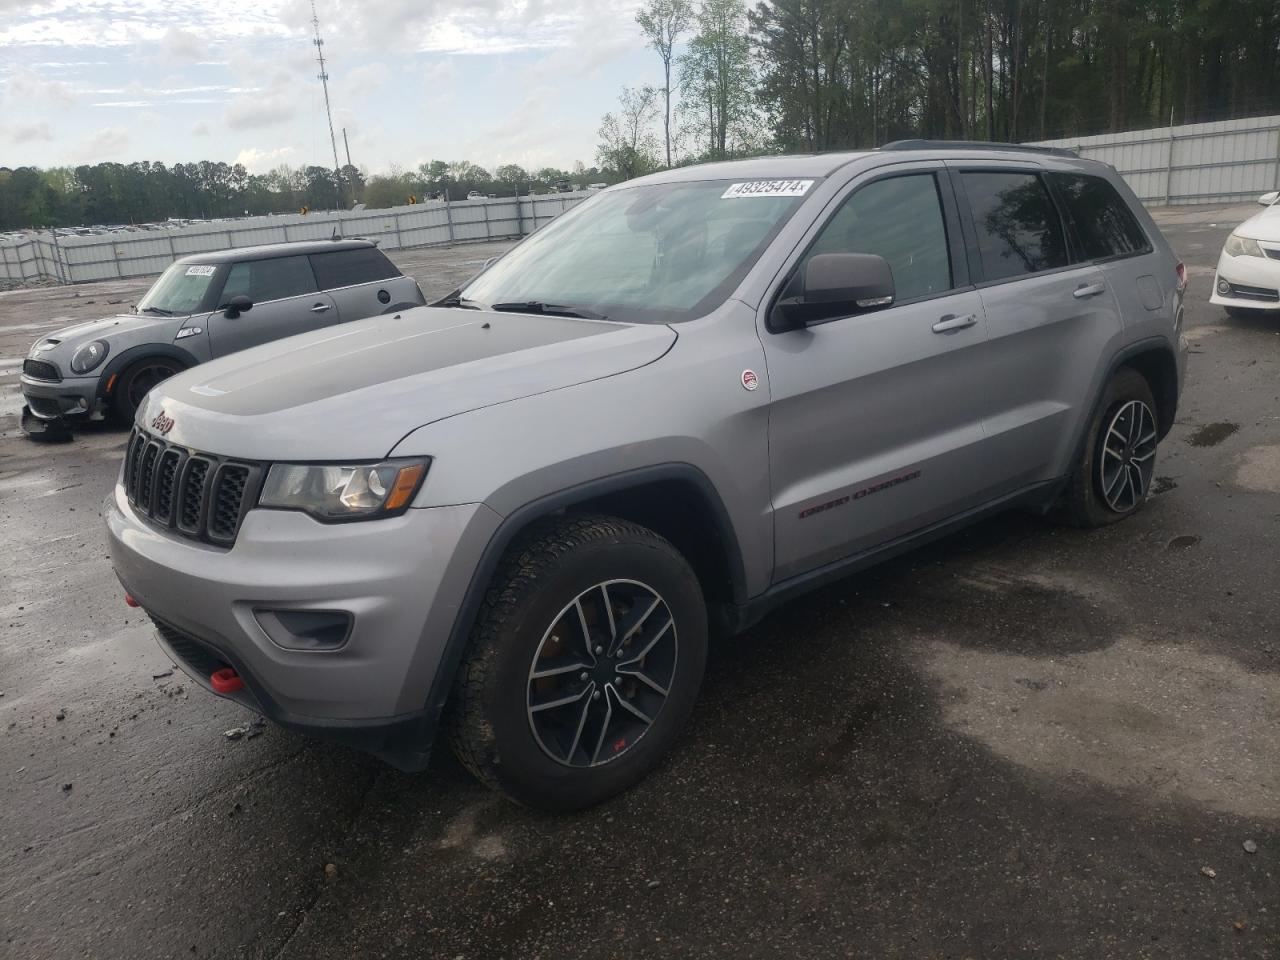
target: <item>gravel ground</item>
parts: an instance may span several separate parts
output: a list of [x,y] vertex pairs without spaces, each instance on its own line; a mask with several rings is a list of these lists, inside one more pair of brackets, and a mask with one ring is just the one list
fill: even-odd
[[[0,758],[0,954],[9,957],[542,957],[1173,958],[1280,957],[1280,776],[1275,729],[1280,709],[1280,321],[1232,321],[1206,303],[1215,258],[1228,231],[1250,208],[1178,208],[1159,215],[1190,268],[1191,378],[1176,427],[1160,448],[1157,493],[1139,517],[1099,532],[1070,531],[1024,515],[1003,516],[782,608],[747,635],[716,647],[694,723],[675,756],[635,791],[585,814],[557,819],[520,810],[479,788],[440,750],[429,773],[407,776],[351,752],[276,729],[230,741],[223,732],[251,719],[243,709],[197,690],[173,667],[121,596],[105,554],[98,507],[117,470],[126,433],[108,425],[83,430],[70,445],[35,446],[17,434],[17,367],[32,339],[72,318],[91,318],[139,296],[145,282],[0,293]],[[428,289],[442,292],[502,247],[485,244],[394,255]]]

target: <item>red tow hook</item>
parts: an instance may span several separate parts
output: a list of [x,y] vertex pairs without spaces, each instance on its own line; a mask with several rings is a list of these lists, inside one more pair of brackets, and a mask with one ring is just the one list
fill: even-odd
[[126,592],[124,598],[126,605],[133,608],[137,608],[141,606],[136,599],[130,594]]
[[226,667],[213,672],[210,676],[210,683],[214,691],[220,694],[228,694],[240,691],[244,688],[244,683],[234,668]]

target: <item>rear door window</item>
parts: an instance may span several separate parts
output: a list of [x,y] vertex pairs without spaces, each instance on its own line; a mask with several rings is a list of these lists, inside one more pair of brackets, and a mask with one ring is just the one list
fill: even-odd
[[1150,250],[1150,244],[1132,212],[1111,184],[1101,177],[1080,174],[1050,173],[1049,177],[1065,207],[1080,245],[1081,259],[1091,260],[1126,256]]
[[989,281],[1007,279],[1065,266],[1069,263],[1065,237],[1060,217],[1045,184],[1037,174],[1028,172],[965,171],[960,175],[973,217],[985,279]]
[[310,258],[321,289],[327,290],[390,279],[401,276],[400,272],[385,255],[375,248],[360,248],[313,254]]
[[317,286],[307,256],[292,256],[279,258],[247,261],[234,264],[229,271],[220,302],[226,304],[232,296],[247,295],[255,304],[298,296],[316,292]]

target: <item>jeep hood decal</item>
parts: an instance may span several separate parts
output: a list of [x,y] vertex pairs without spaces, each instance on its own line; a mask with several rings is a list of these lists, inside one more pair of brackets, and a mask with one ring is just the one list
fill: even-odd
[[654,361],[670,349],[677,336],[669,326],[613,323],[569,318],[425,307],[348,323],[278,341],[193,368],[159,385],[149,394],[137,421],[146,424],[162,411],[175,422],[167,439],[206,452],[258,460],[376,459],[387,455],[404,435],[423,425],[468,411],[621,373]]

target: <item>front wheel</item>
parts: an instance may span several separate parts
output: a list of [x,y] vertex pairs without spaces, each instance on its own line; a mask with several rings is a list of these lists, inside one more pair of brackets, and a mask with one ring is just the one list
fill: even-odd
[[652,770],[673,745],[692,712],[707,657],[707,618],[699,582],[686,560],[669,542],[644,527],[613,517],[560,518],[534,530],[508,553],[489,590],[455,686],[450,721],[451,741],[460,760],[477,778],[523,804],[547,810],[568,811],[591,806],[630,787]]
[[1098,412],[1090,426],[1082,456],[1072,476],[1064,496],[1067,517],[1079,527],[1096,527],[1115,522],[1136,512],[1146,500],[1153,480],[1159,428],[1155,402],[1147,380],[1134,369],[1124,368],[1115,374],[1107,385]]
[[131,364],[119,377],[112,394],[113,409],[118,418],[127,425],[132,424],[136,412],[146,394],[159,383],[186,368],[180,362],[164,357],[148,357]]

